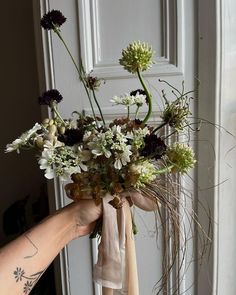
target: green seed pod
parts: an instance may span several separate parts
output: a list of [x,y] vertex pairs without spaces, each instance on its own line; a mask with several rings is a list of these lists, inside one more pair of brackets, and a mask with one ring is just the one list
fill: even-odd
[[45,139],[50,141],[53,142],[53,141],[56,137],[54,134],[50,133],[46,135],[45,138]]
[[42,137],[37,137],[36,142],[35,140],[36,145],[39,149],[43,149],[44,141]]
[[45,118],[42,123],[45,124],[49,124],[50,119],[49,118]]
[[65,126],[60,126],[58,130],[58,131],[62,136],[64,134],[66,129],[65,130]]
[[50,126],[54,124],[54,120],[52,119],[50,119],[49,123],[49,127]]
[[54,125],[50,125],[48,129],[49,131],[49,133],[54,134],[56,133],[57,129],[56,125],[52,124]]

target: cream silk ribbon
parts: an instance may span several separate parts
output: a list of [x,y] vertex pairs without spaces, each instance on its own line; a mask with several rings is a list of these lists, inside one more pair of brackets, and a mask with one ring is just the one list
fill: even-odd
[[[157,209],[157,205],[156,200],[147,197],[136,191],[128,191],[120,195],[124,205],[119,209],[116,209],[108,203],[114,198],[108,193],[103,199],[103,225],[101,239],[98,249],[98,261],[94,268],[94,280],[103,286],[103,295],[139,295],[137,267],[134,238],[132,230],[132,220],[130,208],[130,202],[142,209],[148,211],[153,211]],[[129,202],[127,199],[128,196]]]

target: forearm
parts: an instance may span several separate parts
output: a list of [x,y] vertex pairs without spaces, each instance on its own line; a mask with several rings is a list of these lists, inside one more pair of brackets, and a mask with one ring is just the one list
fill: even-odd
[[36,283],[44,271],[64,246],[78,235],[76,227],[77,225],[75,213],[77,204],[73,204],[61,210],[55,214],[49,217],[38,225],[27,232],[0,250],[0,294],[5,295],[12,294],[16,295],[29,294],[31,289]]

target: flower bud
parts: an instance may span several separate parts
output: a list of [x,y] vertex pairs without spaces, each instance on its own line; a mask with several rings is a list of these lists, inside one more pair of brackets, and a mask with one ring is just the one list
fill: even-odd
[[65,126],[60,126],[58,130],[58,131],[62,136],[64,134],[66,129],[65,130]]
[[52,119],[50,119],[49,123],[49,127],[50,126],[54,124],[54,120]]
[[49,131],[49,133],[54,134],[56,133],[57,129],[56,125],[52,124],[54,125],[50,125],[48,129]]
[[56,136],[54,134],[50,133],[48,133],[45,137],[45,139],[51,141],[49,142],[53,142],[56,138]]
[[43,149],[44,141],[42,137],[37,137],[36,142],[35,140],[36,145],[39,149]]

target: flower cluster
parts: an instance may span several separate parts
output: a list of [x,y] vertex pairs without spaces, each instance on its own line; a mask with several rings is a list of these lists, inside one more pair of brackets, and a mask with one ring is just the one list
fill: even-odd
[[127,48],[122,51],[122,57],[119,61],[122,66],[129,72],[132,73],[136,73],[137,71],[141,71],[141,72],[145,71],[151,67],[153,63],[152,59],[153,57],[153,53],[154,53],[152,49],[147,43],[138,41],[130,44]]
[[[105,121],[94,90],[98,90],[101,85],[100,79],[93,77],[91,73],[87,75],[84,70],[79,67],[72,58],[74,64],[85,89],[90,103],[93,116],[87,116],[74,112],[78,117],[63,119],[58,110],[57,106],[63,98],[59,91],[54,89],[45,92],[38,98],[40,105],[47,105],[54,114],[54,118],[45,118],[41,124],[37,123],[33,128],[21,135],[18,139],[7,145],[6,152],[19,151],[23,149],[36,148],[40,169],[44,170],[46,178],[51,179],[58,176],[64,180],[71,178],[73,182],[65,186],[71,197],[90,193],[97,202],[108,192],[115,194],[119,193],[126,189],[136,189],[144,187],[154,182],[161,173],[187,173],[195,164],[193,150],[188,146],[177,141],[169,147],[167,137],[162,128],[168,125],[176,132],[183,130],[188,122],[187,118],[190,113],[187,97],[184,93],[180,93],[175,101],[170,102],[163,94],[166,106],[162,111],[162,122],[156,126],[149,126],[148,121],[152,112],[152,97],[140,73],[152,67],[154,52],[148,44],[138,41],[131,44],[123,50],[120,63],[128,72],[137,74],[143,89],[136,89],[127,94],[112,97],[111,102],[117,105],[124,105],[127,109],[127,116],[116,118],[108,125]],[[53,10],[42,18],[41,24],[44,29],[53,30],[65,44],[58,28],[67,20],[60,11]],[[139,118],[139,109],[144,105],[149,108],[145,119]],[[95,114],[93,103],[97,105],[101,117]],[[137,109],[131,115],[130,108]],[[67,52],[72,56],[66,45]]]

